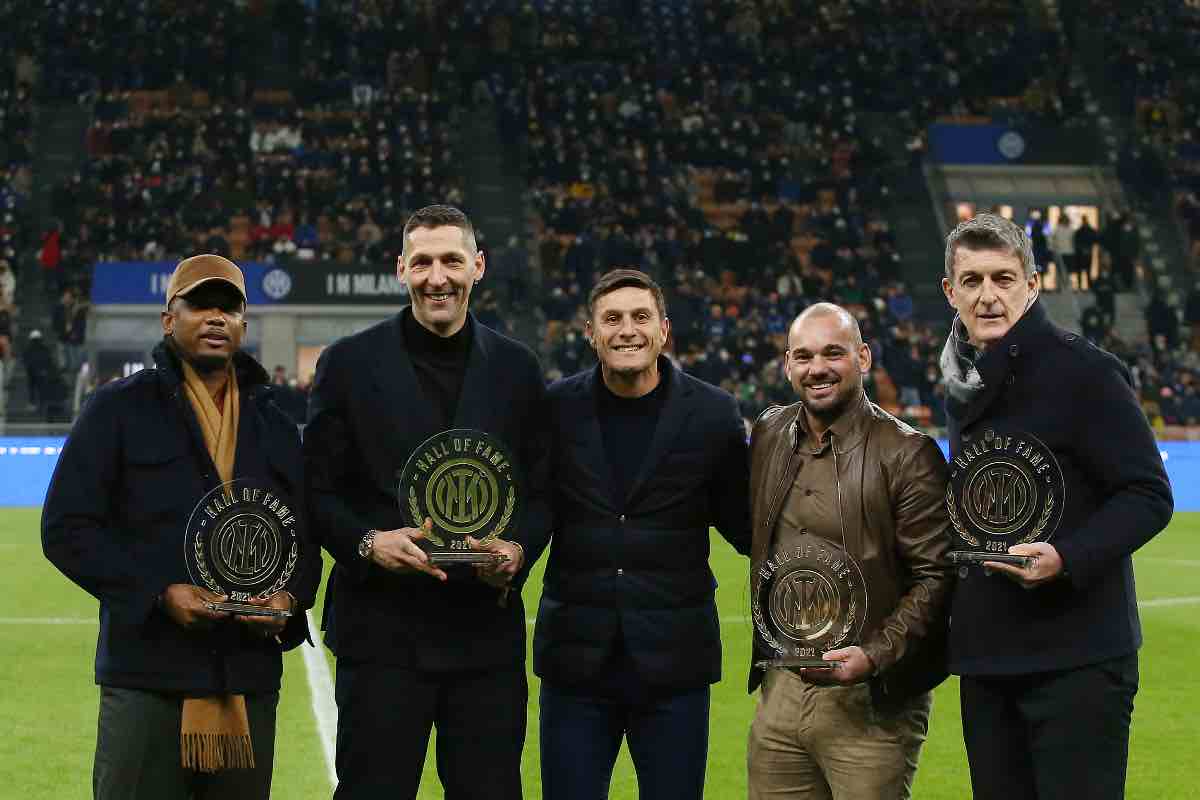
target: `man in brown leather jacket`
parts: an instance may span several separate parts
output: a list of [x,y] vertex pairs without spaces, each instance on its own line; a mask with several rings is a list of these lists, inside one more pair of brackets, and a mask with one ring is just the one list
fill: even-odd
[[[861,568],[867,593],[866,614],[859,642],[824,653],[831,670],[752,669],[750,690],[762,682],[762,694],[750,734],[748,754],[749,798],[908,798],[928,723],[932,687],[944,677],[945,598],[950,575],[943,563],[948,545],[944,498],[948,469],[936,442],[881,410],[864,395],[863,377],[871,368],[871,354],[852,315],[839,306],[821,302],[802,312],[789,329],[786,373],[800,400],[791,406],[769,408],[756,423],[751,438],[752,577],[768,559],[793,546],[802,534],[816,535],[845,550]],[[765,643],[756,636],[756,656],[767,654]]]

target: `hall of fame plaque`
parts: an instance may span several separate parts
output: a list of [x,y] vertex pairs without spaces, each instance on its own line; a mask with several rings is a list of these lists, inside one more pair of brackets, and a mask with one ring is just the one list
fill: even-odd
[[754,574],[751,601],[753,621],[761,642],[770,649],[770,657],[756,662],[758,668],[829,669],[833,663],[822,660],[824,652],[857,643],[867,615],[867,590],[860,567],[845,550],[828,540],[806,533],[762,563]]
[[964,571],[967,564],[992,561],[1027,565],[1032,557],[1009,554],[1009,548],[1015,545],[1050,540],[1059,525],[1065,501],[1065,484],[1061,469],[1052,451],[1034,436],[1026,432],[993,429],[986,429],[978,440],[967,445],[950,462],[950,481],[947,486],[945,499],[954,539],[949,559]]
[[210,604],[213,608],[239,614],[266,616],[291,616],[291,611],[266,608],[246,601],[266,599],[287,588],[296,575],[302,552],[294,504],[274,491],[246,479],[237,479],[220,485],[206,494],[191,513],[184,538],[185,562],[193,583],[217,594],[229,596],[229,601]]
[[472,550],[467,540],[468,535],[484,544],[503,537],[520,519],[523,494],[523,480],[509,449],[501,440],[484,431],[472,429],[452,429],[432,436],[414,450],[400,474],[397,500],[413,528],[422,528],[429,521],[423,545],[433,564],[441,565],[459,563],[478,564],[507,560],[503,554]]

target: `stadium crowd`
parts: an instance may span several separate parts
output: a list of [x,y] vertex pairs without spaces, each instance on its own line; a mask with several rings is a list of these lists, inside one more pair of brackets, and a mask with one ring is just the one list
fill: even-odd
[[[530,198],[544,225],[536,248],[548,291],[545,332],[553,372],[568,374],[587,359],[580,337],[581,304],[598,270],[615,263],[645,268],[668,287],[677,354],[688,369],[736,393],[748,418],[788,396],[779,359],[787,322],[808,304],[827,299],[854,307],[876,351],[875,393],[891,406],[917,411],[922,422],[940,422],[936,361],[942,335],[915,317],[896,244],[881,210],[890,178],[907,165],[908,153],[889,151],[870,121],[881,112],[918,151],[921,132],[937,116],[995,111],[1060,119],[1064,106],[1054,67],[1058,41],[1042,36],[1037,59],[1016,59],[1023,68],[998,70],[1032,36],[1019,3],[903,4],[878,1],[855,4],[818,4],[813,15],[790,3],[641,4],[630,37],[664,38],[651,55],[612,53],[622,39],[611,34],[619,23],[604,2],[586,6],[578,25],[594,35],[540,40],[545,58],[520,61],[492,77],[506,137],[525,149]],[[823,76],[813,83],[795,80],[805,74]],[[985,27],[1003,34],[980,38]]]
[[[1025,4],[1003,0],[968,4],[869,0],[852,4],[730,0],[643,3],[620,0],[457,0],[447,3],[219,3],[211,15],[152,0],[137,15],[115,0],[60,3],[17,30],[39,46],[43,92],[94,103],[85,166],[52,192],[54,223],[33,237],[18,222],[29,192],[31,88],[40,65],[18,52],[4,74],[4,242],[15,251],[36,245],[56,291],[86,295],[91,263],[107,260],[172,260],[200,249],[247,260],[306,259],[386,263],[397,256],[402,220],[428,197],[464,204],[457,135],[478,103],[497,109],[501,138],[519,154],[538,226],[531,241],[488,242],[494,290],[477,299],[476,312],[505,328],[503,308],[528,303],[539,322],[538,340],[552,375],[572,373],[591,360],[582,335],[583,301],[598,272],[615,264],[645,268],[667,288],[676,355],[686,368],[735,393],[747,417],[788,396],[779,359],[786,322],[812,301],[831,300],[853,307],[876,351],[872,390],[882,401],[925,424],[942,422],[936,360],[945,333],[915,309],[884,210],[891,180],[921,158],[924,127],[941,116],[1005,115],[1065,124],[1075,119],[1081,97],[1057,34],[1030,26]],[[1142,351],[1127,351],[1156,400],[1183,369],[1152,334]],[[1114,222],[1097,234],[1118,284],[1127,284],[1138,244]],[[1105,278],[1095,282],[1096,309],[1084,320],[1097,340],[1111,338],[1111,297]],[[1200,201],[1180,206],[1200,222]],[[66,363],[67,329],[56,330]]]

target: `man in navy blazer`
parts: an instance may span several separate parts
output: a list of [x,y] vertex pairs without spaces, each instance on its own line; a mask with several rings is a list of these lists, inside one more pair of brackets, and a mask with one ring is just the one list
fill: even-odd
[[599,359],[598,367],[555,383],[548,391],[553,440],[554,531],[534,640],[534,671],[542,678],[540,727],[543,796],[548,800],[599,800],[607,797],[613,765],[623,736],[627,737],[643,798],[701,798],[707,753],[709,688],[721,675],[719,624],[714,598],[715,580],[708,563],[711,524],[744,556],[749,553],[748,460],[745,430],[732,395],[681,372],[660,354],[670,332],[662,291],[646,274],[620,268],[604,275],[590,293],[587,336]]
[[[447,798],[521,798],[520,759],[526,728],[525,617],[519,589],[533,560],[523,554],[540,552],[549,530],[548,513],[539,488],[545,484],[544,379],[532,351],[477,322],[467,311],[472,286],[483,276],[485,265],[468,218],[452,206],[430,206],[419,211],[407,222],[397,272],[408,287],[412,304],[398,315],[331,345],[318,360],[304,444],[312,525],[335,562],[327,592],[324,620],[325,640],[337,658],[335,697],[338,707],[336,798],[410,798],[416,796],[432,725],[437,727],[437,766]],[[495,573],[436,568],[418,544],[423,531],[409,526],[397,500],[397,477],[412,452],[432,435],[453,428],[481,429],[507,443],[527,481],[523,517],[489,547],[510,557]]]

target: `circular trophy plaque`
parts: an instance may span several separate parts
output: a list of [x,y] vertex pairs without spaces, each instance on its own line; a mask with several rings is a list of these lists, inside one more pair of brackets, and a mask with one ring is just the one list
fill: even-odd
[[821,659],[824,652],[858,642],[868,609],[866,589],[860,568],[851,556],[839,546],[825,539],[807,533],[801,535],[792,546],[777,553],[763,563],[755,574],[752,596],[752,618],[761,640],[772,650],[772,659],[756,663],[758,667],[821,668],[829,665]]
[[976,563],[989,560],[1025,564],[1029,557],[1008,555],[1008,549],[1013,545],[1050,540],[1062,517],[1065,495],[1065,482],[1059,465],[1051,450],[1027,432],[987,429],[979,441],[970,443],[950,463],[950,481],[946,490],[946,506],[955,538],[951,561],[957,563]]
[[218,486],[205,495],[190,516],[185,535],[184,552],[186,564],[193,583],[230,598],[231,603],[215,604],[219,608],[237,613],[263,613],[260,606],[243,606],[244,601],[267,598],[285,589],[296,572],[300,554],[300,542],[297,533],[298,522],[289,500],[249,480],[239,479]]
[[472,551],[466,537],[470,536],[485,544],[503,535],[521,517],[523,481],[508,447],[495,436],[476,429],[453,429],[432,436],[414,450],[400,474],[398,492],[400,505],[412,527],[420,529],[429,520],[425,546],[433,563],[482,563],[497,560],[497,554]]

